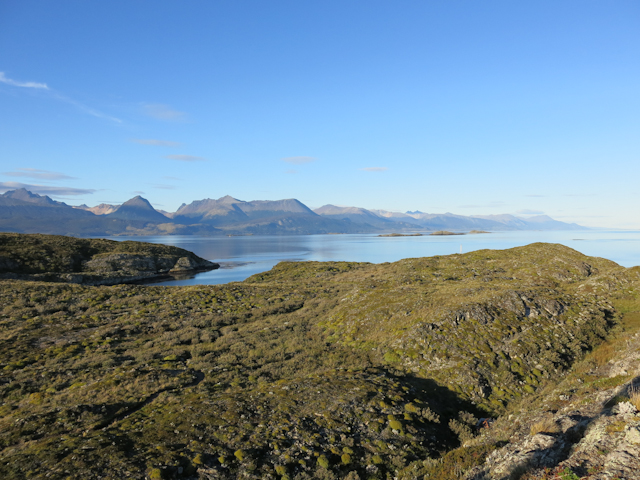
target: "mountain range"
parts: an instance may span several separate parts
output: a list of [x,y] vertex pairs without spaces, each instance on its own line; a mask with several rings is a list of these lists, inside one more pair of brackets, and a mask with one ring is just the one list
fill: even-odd
[[85,205],[71,206],[25,189],[19,189],[0,194],[0,231],[24,233],[41,233],[83,236],[104,235],[161,235],[166,234],[199,235],[373,233],[451,230],[461,232],[472,230],[500,231],[509,230],[572,230],[586,228],[576,224],[557,221],[545,215],[524,218],[511,215],[462,216],[451,213],[431,214],[418,211],[400,212],[328,205],[313,210],[296,199],[242,201],[227,195],[218,199],[204,199],[181,205],[176,212],[157,211],[144,197],[137,196],[120,205],[101,204],[95,207]]

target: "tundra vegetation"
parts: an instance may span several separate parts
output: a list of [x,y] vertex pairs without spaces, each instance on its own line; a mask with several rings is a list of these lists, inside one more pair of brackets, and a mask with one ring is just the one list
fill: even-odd
[[[147,478],[366,479],[458,478],[484,462],[488,454],[509,442],[508,434],[477,435],[480,417],[505,417],[562,379],[584,361],[607,362],[615,352],[610,334],[624,324],[625,312],[635,311],[639,272],[600,258],[587,257],[561,245],[534,244],[505,251],[477,251],[462,255],[409,259],[389,264],[334,262],[284,262],[243,282],[212,286],[166,287],[158,285],[97,286],[17,280],[0,280],[0,478],[99,479]],[[527,434],[555,428],[550,418],[528,427]]]

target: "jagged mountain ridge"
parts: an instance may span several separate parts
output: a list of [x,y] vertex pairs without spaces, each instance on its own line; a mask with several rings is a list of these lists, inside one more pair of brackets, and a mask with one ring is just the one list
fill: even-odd
[[26,205],[24,204],[42,206],[61,206],[59,207],[68,206],[65,203],[52,200],[50,197],[33,193],[24,188],[5,192],[4,194],[0,195],[0,206]]
[[174,213],[157,211],[144,197],[137,196],[119,206],[102,204],[96,207],[73,206],[21,189],[0,194],[0,230],[22,233],[40,233],[74,235],[153,235],[176,234],[188,235],[247,234],[297,234],[364,233],[452,230],[456,231],[485,230],[555,230],[584,228],[577,225],[560,222],[543,215],[526,219],[509,215],[465,216],[450,213],[430,214],[417,211],[404,213],[329,205],[312,210],[297,199],[243,201],[227,195],[217,199],[203,199],[184,204]]
[[93,207],[90,207],[84,204],[75,207],[75,208],[89,211],[97,215],[105,215],[116,211],[120,205],[114,205],[103,203]]

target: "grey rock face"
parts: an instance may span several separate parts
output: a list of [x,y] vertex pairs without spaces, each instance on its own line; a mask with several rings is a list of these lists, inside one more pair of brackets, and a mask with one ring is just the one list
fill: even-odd
[[84,265],[84,270],[88,272],[94,272],[98,273],[103,272],[130,271],[154,272],[157,273],[168,271],[174,265],[175,260],[170,257],[154,257],[132,254],[116,253],[118,254],[112,254],[97,256],[88,261]]

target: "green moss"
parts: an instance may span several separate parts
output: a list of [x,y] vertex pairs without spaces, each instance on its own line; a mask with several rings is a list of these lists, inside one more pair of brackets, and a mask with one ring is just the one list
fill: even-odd
[[320,455],[317,460],[318,465],[324,468],[329,468],[330,463],[329,462],[329,461],[325,455]]
[[389,363],[399,363],[401,359],[399,355],[395,352],[386,352],[384,356],[384,360]]

